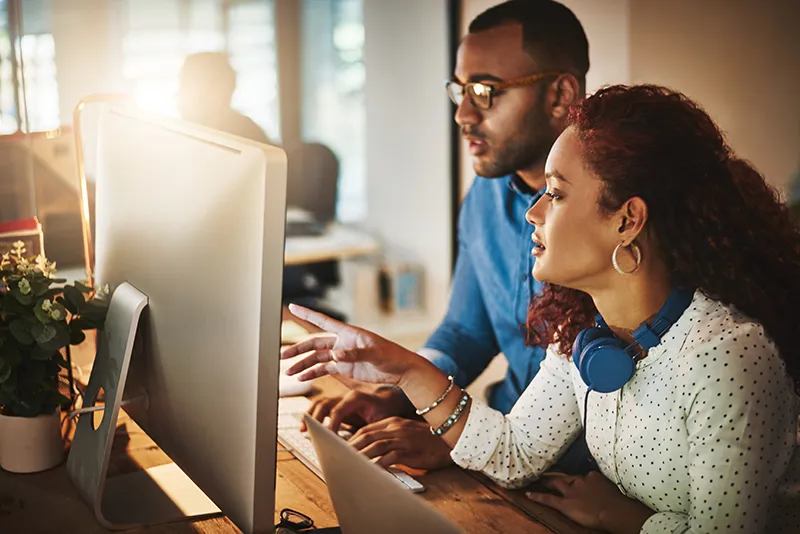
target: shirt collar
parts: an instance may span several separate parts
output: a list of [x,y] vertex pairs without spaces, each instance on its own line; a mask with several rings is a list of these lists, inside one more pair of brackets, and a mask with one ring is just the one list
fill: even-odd
[[530,188],[516,173],[508,175],[508,188],[528,200],[538,199],[541,195],[543,191],[541,190],[537,191]]
[[518,174],[514,173],[515,174],[509,174],[507,178],[508,180],[508,188],[516,193],[526,197],[532,197],[539,191],[535,191],[527,184],[520,178]]

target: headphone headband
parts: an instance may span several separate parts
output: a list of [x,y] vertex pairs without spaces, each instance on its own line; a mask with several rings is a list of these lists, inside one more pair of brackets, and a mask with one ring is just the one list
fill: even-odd
[[692,300],[694,292],[678,289],[677,288],[672,290],[665,303],[656,316],[650,324],[644,323],[633,332],[633,336],[636,341],[645,351],[658,345],[661,338],[668,330],[680,317],[688,307]]
[[632,332],[636,343],[628,346],[615,336],[601,316],[597,316],[598,327],[588,329],[581,332],[576,339],[573,348],[573,361],[578,368],[584,381],[590,389],[600,392],[610,392],[619,389],[632,377],[635,370],[635,356],[631,354],[631,350],[637,343],[644,350],[648,350],[658,345],[662,337],[679,318],[689,306],[693,298],[694,291],[674,288],[662,307],[650,323],[643,323]]

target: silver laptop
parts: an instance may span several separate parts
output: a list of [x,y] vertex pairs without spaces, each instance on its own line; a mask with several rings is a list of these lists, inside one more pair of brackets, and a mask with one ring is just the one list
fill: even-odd
[[351,447],[348,443],[307,414],[305,418],[343,534],[406,534],[410,532],[422,534],[462,534],[463,530],[454,524],[420,498],[397,484],[391,475]]

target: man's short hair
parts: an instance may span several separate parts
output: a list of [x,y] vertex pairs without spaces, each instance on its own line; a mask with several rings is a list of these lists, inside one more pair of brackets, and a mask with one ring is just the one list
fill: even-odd
[[572,73],[579,82],[581,89],[585,90],[585,79],[589,66],[588,42],[583,27],[572,11],[560,3],[550,0],[509,0],[486,10],[473,19],[468,28],[469,33],[477,33],[507,24],[521,24],[523,35],[523,50],[535,60],[542,71],[557,71]]

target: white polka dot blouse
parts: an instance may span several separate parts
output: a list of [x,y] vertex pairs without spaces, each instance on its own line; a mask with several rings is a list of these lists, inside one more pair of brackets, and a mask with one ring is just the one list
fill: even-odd
[[[697,292],[689,308],[645,358],[638,362],[635,375],[620,391],[604,394],[593,392],[589,395],[586,434],[587,443],[602,473],[628,496],[642,502],[656,512],[643,526],[641,533],[747,533],[800,532],[800,448],[796,447],[800,402],[774,344],[758,324],[734,310]],[[536,478],[557,460],[579,433],[583,420],[583,400],[587,390],[571,360],[550,347],[539,372],[507,417],[474,400],[464,431],[451,454],[454,461],[464,468],[481,471],[505,487],[522,487]]]

